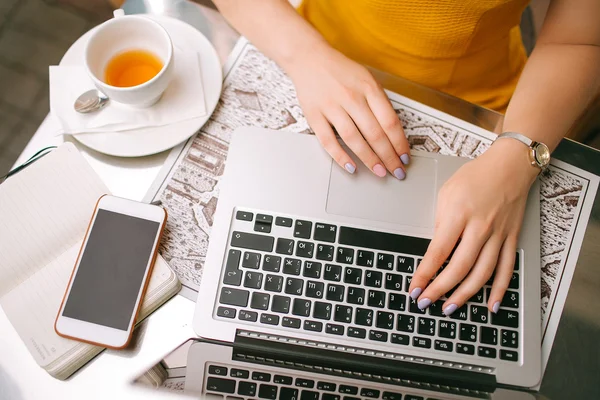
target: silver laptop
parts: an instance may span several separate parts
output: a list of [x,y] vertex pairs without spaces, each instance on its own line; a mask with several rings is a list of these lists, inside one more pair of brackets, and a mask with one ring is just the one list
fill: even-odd
[[532,185],[520,237],[514,274],[498,313],[492,316],[486,307],[491,281],[465,305],[448,317],[443,316],[440,301],[421,312],[407,294],[411,278],[432,237],[435,205],[439,188],[466,160],[462,158],[413,152],[407,180],[399,181],[392,177],[378,178],[360,164],[353,176],[335,165],[314,136],[244,127],[233,133],[206,260],[193,323],[195,332],[201,337],[226,342],[249,349],[276,349],[277,353],[308,357],[313,364],[337,358],[348,365],[366,365],[362,373],[485,392],[502,385],[527,388],[535,386],[541,379],[540,252],[539,185]]

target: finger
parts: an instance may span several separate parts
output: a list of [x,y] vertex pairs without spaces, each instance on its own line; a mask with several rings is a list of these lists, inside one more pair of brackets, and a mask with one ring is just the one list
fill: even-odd
[[396,153],[400,158],[403,164],[408,165],[410,162],[410,147],[401,122],[398,116],[392,106],[387,96],[381,87],[378,87],[378,90],[371,91],[366,97],[367,102],[377,120],[390,141]]
[[307,120],[322,146],[335,161],[340,166],[353,175],[356,169],[355,163],[342,147],[338,141],[329,122],[327,120],[320,112],[306,113]]
[[462,236],[461,242],[456,249],[449,263],[442,273],[433,281],[421,295],[418,301],[418,305],[420,309],[426,308],[433,302],[453,288],[465,278],[475,263],[482,248],[488,239],[488,236],[480,229],[472,225],[466,227]]
[[446,217],[436,226],[433,238],[429,245],[425,254],[414,274],[409,289],[410,296],[414,301],[419,297],[424,289],[441,266],[448,258],[455,246],[464,228],[464,221],[458,218]]
[[[451,315],[454,311],[465,303],[479,291],[489,279],[493,273],[497,263],[500,250],[502,246],[503,240],[501,236],[497,235],[490,238],[483,246],[475,264],[462,283],[458,286],[454,292],[441,308],[446,316]],[[435,280],[437,281],[447,271],[445,271]]]
[[363,99],[351,103],[353,104],[346,109],[367,142],[383,163],[387,169],[391,173],[399,180],[403,180],[406,176],[404,168],[401,161],[386,134],[373,114],[366,101]]
[[367,143],[350,117],[345,110],[340,107],[329,111],[325,116],[333,125],[346,144],[372,172],[381,177],[386,177],[386,171],[378,157]]
[[516,254],[517,240],[517,235],[507,237],[502,246],[499,256],[496,268],[496,273],[494,278],[490,295],[488,302],[488,309],[494,313],[497,313],[503,298],[512,278]]

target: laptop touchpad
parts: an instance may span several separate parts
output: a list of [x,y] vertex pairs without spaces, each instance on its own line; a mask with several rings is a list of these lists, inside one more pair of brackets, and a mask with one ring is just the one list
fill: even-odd
[[384,178],[377,177],[359,161],[357,170],[354,175],[348,173],[332,162],[326,212],[333,214],[425,228],[433,228],[434,222],[435,203],[437,191],[437,160],[429,158],[414,156],[408,169],[407,178],[402,182],[389,174]]

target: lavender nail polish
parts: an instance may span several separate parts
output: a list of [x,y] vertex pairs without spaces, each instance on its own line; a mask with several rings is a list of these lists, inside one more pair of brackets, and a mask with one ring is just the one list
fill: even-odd
[[428,298],[424,298],[419,301],[418,304],[417,303],[419,309],[422,310],[426,308],[431,304],[431,300]]
[[500,303],[498,300],[497,302],[495,302],[492,308],[493,313],[495,314],[499,311]]
[[349,163],[346,163],[345,165],[345,169],[351,174],[353,174],[355,171],[355,166]]
[[402,168],[396,168],[398,169],[394,170],[394,175],[397,179],[402,180],[404,180],[406,176],[405,173]]
[[454,312],[455,312],[457,308],[458,308],[456,304],[449,304],[443,311],[444,315],[449,316]]
[[401,160],[404,165],[409,165],[410,161],[410,158],[408,154],[406,152],[404,155],[403,153],[400,157]]
[[420,295],[422,293],[422,289],[420,288],[414,288],[410,294],[411,299],[412,297],[412,300],[416,300]]

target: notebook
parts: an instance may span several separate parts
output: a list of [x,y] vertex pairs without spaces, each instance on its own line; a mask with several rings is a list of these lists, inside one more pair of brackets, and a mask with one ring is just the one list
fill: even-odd
[[[72,143],[65,143],[60,147],[4,182],[0,187],[0,305],[37,363],[55,378],[66,379],[104,349],[103,348],[63,338],[54,332],[54,322],[87,227],[99,196],[110,193],[108,189]],[[159,255],[156,261],[146,294],[138,316],[138,323],[179,291],[181,286],[175,274]]]

